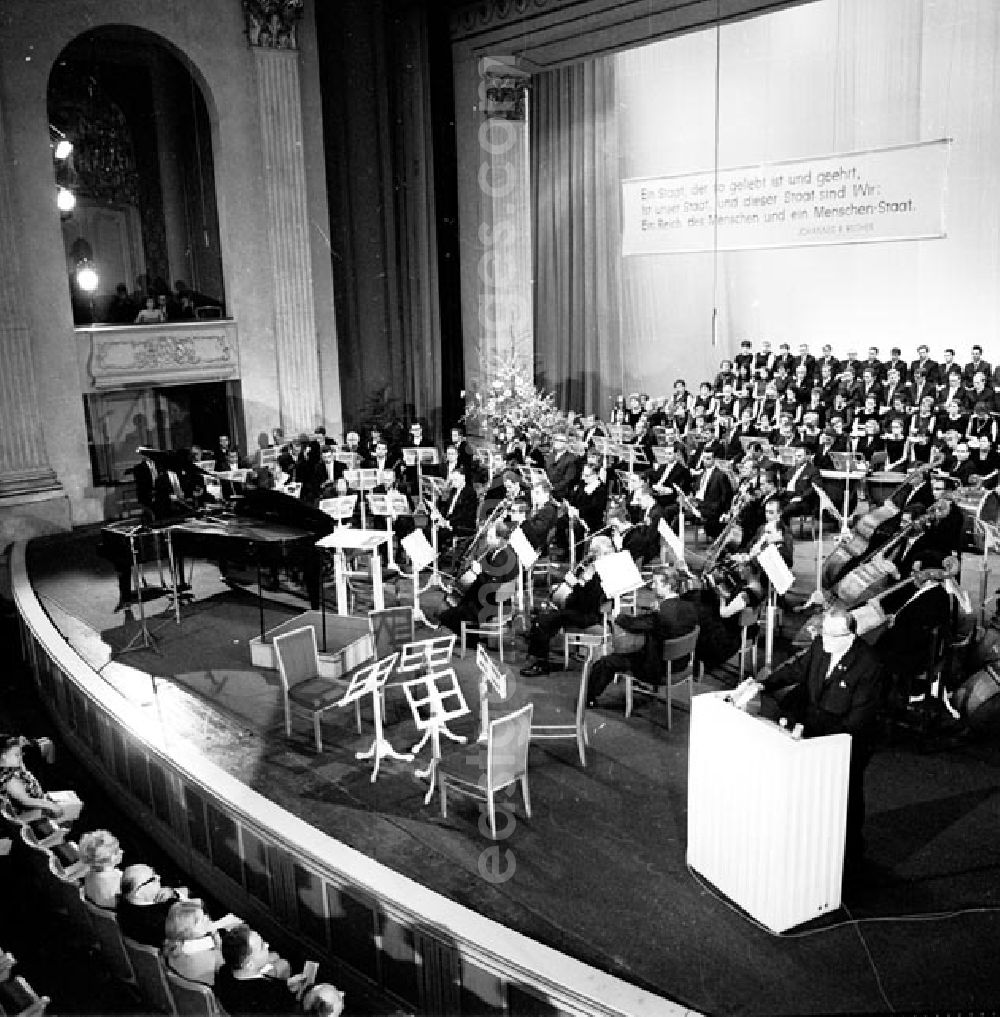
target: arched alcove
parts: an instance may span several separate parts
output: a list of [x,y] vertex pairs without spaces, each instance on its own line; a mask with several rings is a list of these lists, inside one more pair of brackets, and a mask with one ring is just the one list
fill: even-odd
[[51,71],[48,88],[48,113],[56,188],[59,196],[69,291],[75,325],[133,323],[151,294],[170,319],[224,314],[225,298],[214,175],[211,120],[200,83],[176,52],[155,34],[128,26],[103,26],[83,33],[62,50]]

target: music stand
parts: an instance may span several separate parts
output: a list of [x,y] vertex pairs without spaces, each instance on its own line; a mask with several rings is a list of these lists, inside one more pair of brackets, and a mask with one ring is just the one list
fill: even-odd
[[519,562],[519,567],[517,583],[518,609],[523,615],[525,608],[525,588],[524,577],[526,572],[530,578],[532,567],[540,555],[524,534],[520,524],[509,537],[509,546],[514,550]]
[[547,480],[547,475],[544,469],[536,468],[538,467],[519,466],[518,469],[524,483],[530,488],[534,487],[535,485]]
[[[125,533],[130,548],[132,581],[136,594],[139,615],[138,630],[119,652],[119,655],[139,650],[152,649],[155,653],[160,653],[155,636],[150,632],[145,613],[143,595],[144,575],[140,568],[136,546],[136,541],[145,532],[150,532],[145,525],[140,523]],[[123,617],[123,629],[125,621],[132,615],[127,605]]]
[[860,453],[852,452],[830,452],[830,458],[834,465],[834,471],[821,471],[821,475],[844,481],[844,499],[842,533],[849,533],[848,519],[850,514],[850,480],[862,480],[867,474],[867,465],[865,459]]
[[666,457],[667,445],[659,445],[651,448],[651,452],[655,463],[655,465],[663,467],[666,463]]
[[395,567],[393,532],[393,523],[401,516],[411,515],[411,510],[407,496],[401,492],[395,491],[389,491],[383,494],[368,493],[367,500],[373,515],[385,517],[387,533],[389,537],[388,546],[388,565]]
[[398,652],[363,667],[354,674],[342,699],[336,703],[339,708],[358,702],[365,695],[371,695],[374,724],[374,739],[369,749],[355,752],[356,760],[374,759],[374,765],[370,782],[376,782],[381,760],[386,757],[408,762],[413,760],[413,753],[403,753],[396,751],[384,736],[384,722],[382,704],[382,691],[398,659]]
[[507,675],[494,662],[482,642],[477,645],[476,661],[480,674],[479,688],[480,710],[480,732],[478,738],[478,742],[486,742],[488,737],[489,719],[489,707],[488,696],[491,688],[501,699],[506,699],[508,694]]
[[634,430],[632,426],[627,424],[609,424],[608,431],[609,436],[612,440],[620,445],[630,441],[634,438]]
[[590,439],[596,451],[602,456],[604,469],[606,469],[609,458],[615,454],[616,445],[609,437],[599,435],[595,435]]
[[361,459],[360,452],[340,451],[333,454],[333,462],[344,466],[346,470],[355,470],[359,468]]
[[774,544],[769,544],[757,555],[756,560],[769,580],[769,588],[766,615],[765,650],[765,665],[769,670],[772,665],[776,603],[776,596],[785,594],[794,582],[794,577]]
[[439,465],[440,461],[438,449],[429,447],[406,447],[401,450],[404,463],[407,467],[416,467],[417,473],[417,488],[418,494],[422,489],[423,469],[424,465]]
[[415,756],[430,739],[432,748],[432,757],[427,768],[413,771],[418,778],[429,777],[430,785],[424,800],[425,806],[431,802],[436,785],[436,768],[441,757],[440,740],[441,734],[460,744],[465,744],[467,737],[454,734],[447,726],[447,722],[472,713],[465,700],[454,669],[450,668],[443,671],[431,673],[406,682],[401,686],[409,704],[415,725],[423,735],[412,751]]
[[632,444],[623,444],[620,447],[621,459],[628,461],[628,471],[630,474],[635,472],[636,466],[649,466],[649,461],[645,451],[641,446]]
[[366,508],[366,500],[363,494],[371,491],[376,487],[384,483],[388,485],[386,474],[391,478],[391,471],[374,468],[345,469],[344,478],[349,488],[363,493],[360,499],[361,515],[361,529],[367,529]]
[[352,519],[358,499],[358,494],[351,495],[339,495],[331,498],[321,499],[318,506],[321,511],[335,519],[338,527],[342,527],[345,521]]
[[[421,569],[432,565],[436,562],[437,551],[427,540],[423,532],[417,529],[402,540],[401,545],[410,558],[413,565],[413,575],[412,582],[413,588],[414,616],[416,620],[424,617],[420,607],[419,598],[422,591],[419,584],[419,573]],[[429,588],[430,584],[425,589]]]

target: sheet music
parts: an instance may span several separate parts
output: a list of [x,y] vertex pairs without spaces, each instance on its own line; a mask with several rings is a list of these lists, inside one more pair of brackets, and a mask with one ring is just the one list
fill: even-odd
[[679,563],[685,563],[685,549],[679,537],[667,522],[666,519],[661,517],[658,526],[658,531],[660,535],[665,541]]
[[521,566],[525,569],[530,569],[539,556],[539,552],[532,546],[524,534],[522,529],[519,525],[511,535],[509,539],[509,544],[514,550],[519,560]]
[[600,577],[604,592],[610,600],[643,587],[643,579],[631,555],[626,550],[595,560],[594,566]]
[[757,556],[757,561],[767,576],[777,593],[782,595],[793,585],[794,577],[774,544],[768,544]]
[[422,531],[418,529],[402,540],[401,545],[407,553],[417,569],[429,567],[435,561],[436,555],[433,548]]

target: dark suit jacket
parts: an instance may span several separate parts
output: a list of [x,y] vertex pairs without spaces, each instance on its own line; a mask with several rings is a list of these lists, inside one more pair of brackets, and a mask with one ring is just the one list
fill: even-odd
[[864,751],[874,732],[881,695],[883,669],[878,657],[862,640],[856,638],[827,680],[826,674],[831,657],[823,650],[822,638],[817,636],[805,651],[791,658],[775,670],[763,683],[767,692],[788,690],[788,695],[782,699],[782,708],[793,723],[803,722],[806,737],[847,732],[860,742],[852,751]]
[[134,904],[123,897],[119,899],[116,915],[118,923],[122,934],[133,941],[152,946],[162,947],[165,933],[165,921],[170,908],[178,898],[174,898],[145,905]]
[[660,544],[659,523],[664,517],[664,510],[660,505],[655,505],[650,509],[647,519],[631,527],[624,535],[622,543],[622,549],[628,551],[638,562],[650,562],[659,554]]
[[438,509],[450,525],[453,534],[461,536],[474,533],[479,504],[475,489],[468,483],[462,489],[455,501],[454,507],[449,511],[452,500],[451,496],[438,502]]
[[565,451],[555,461],[548,457],[545,461],[545,470],[552,487],[553,497],[559,500],[567,497],[580,472],[580,459],[569,451]]
[[722,469],[714,465],[707,484],[700,508],[705,516],[717,518],[727,511],[732,499],[732,486],[728,476]]
[[549,501],[529,516],[521,526],[522,532],[534,548],[540,552],[544,553],[550,531],[555,525],[558,514],[558,509],[554,502]]
[[[675,638],[692,632],[698,624],[698,612],[694,605],[675,597],[662,601],[656,611],[634,616],[626,614],[616,617],[616,624],[626,631],[646,634],[646,642],[642,650],[630,655],[633,673],[641,680],[658,684],[664,680],[665,668],[662,658],[664,640]],[[676,671],[686,666],[686,659],[673,663]]]

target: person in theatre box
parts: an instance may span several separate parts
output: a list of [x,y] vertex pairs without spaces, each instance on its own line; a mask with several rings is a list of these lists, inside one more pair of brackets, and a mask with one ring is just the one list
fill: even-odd
[[214,991],[225,1012],[233,1017],[246,1014],[290,1014],[299,1011],[297,1000],[307,988],[303,975],[292,976],[288,961],[274,953],[258,933],[242,923],[221,933],[221,951],[224,963],[216,975]]
[[610,538],[602,535],[593,539],[586,559],[575,571],[568,573],[565,581],[571,587],[563,606],[540,612],[535,618],[527,635],[528,653],[534,660],[519,671],[523,677],[532,677],[550,674],[549,648],[552,638],[565,629],[584,629],[600,623],[601,606],[608,598],[604,591],[594,562],[614,552],[614,544]]
[[79,801],[74,792],[64,791],[47,793],[35,775],[25,766],[24,753],[26,749],[39,751],[45,760],[51,759],[51,742],[47,739],[32,740],[16,734],[1,734],[0,739],[0,808],[13,817],[36,810],[53,819],[66,821]]
[[[653,578],[653,591],[659,602],[656,610],[638,615],[621,614],[615,620],[616,625],[627,632],[645,635],[645,640],[642,649],[628,653],[614,652],[598,659],[593,663],[588,680],[587,701],[589,707],[597,707],[599,698],[618,672],[630,672],[639,680],[653,684],[662,684],[665,676],[665,666],[662,659],[664,641],[692,633],[698,624],[698,612],[692,603],[679,599],[685,581],[682,574],[673,569],[660,569]],[[686,667],[686,661],[677,661],[674,665],[678,668]]]
[[123,935],[136,942],[159,948],[164,941],[166,917],[175,901],[188,898],[186,887],[172,888],[162,886],[159,874],[148,864],[134,864],[125,868],[122,875],[121,888],[116,917]]
[[846,732],[852,739],[849,778],[845,856],[845,868],[849,870],[861,862],[864,852],[863,824],[865,811],[864,774],[873,752],[883,681],[883,667],[875,652],[855,635],[854,622],[846,608],[835,607],[827,610],[823,618],[821,634],[804,650],[770,672],[763,668],[757,678],[757,690],[761,695],[761,714],[773,720],[786,717],[790,729],[801,722],[805,738]]
[[83,888],[86,899],[99,907],[111,910],[116,909],[123,872],[120,866],[123,856],[122,849],[117,838],[107,830],[99,829],[84,833],[78,842],[81,859],[89,866],[83,881]]

